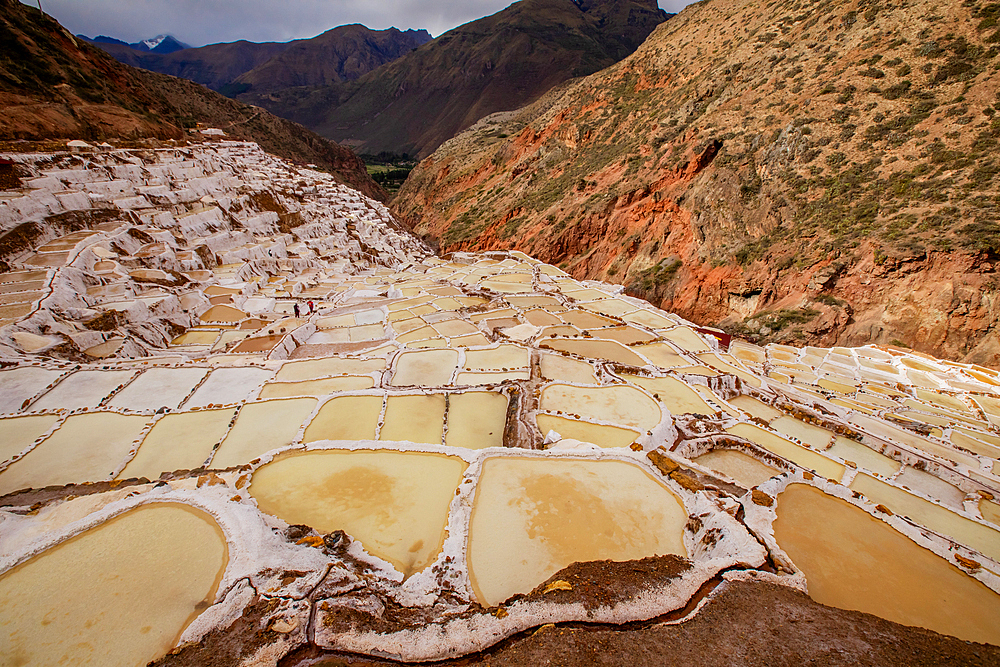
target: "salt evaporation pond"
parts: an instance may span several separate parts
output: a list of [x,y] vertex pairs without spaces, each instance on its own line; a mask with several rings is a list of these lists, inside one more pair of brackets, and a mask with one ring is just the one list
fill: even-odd
[[104,664],[141,666],[166,654],[177,642],[183,629],[205,608],[214,603],[215,594],[228,560],[227,543],[217,523],[206,513],[180,504],[153,504],[127,512],[35,556],[0,575],[0,634],[4,665]]
[[841,608],[868,612],[905,625],[915,625],[971,641],[1000,644],[1000,595],[930,551],[919,546],[887,525],[848,503],[807,485],[793,483],[778,495],[774,535],[779,545],[806,576],[810,597],[821,603]]
[[783,472],[739,451],[728,449],[715,449],[692,459],[696,462],[710,469],[724,474],[747,488],[755,487],[772,477]]
[[679,498],[637,465],[620,461],[599,461],[564,458],[499,457],[486,459],[479,479],[470,526],[468,553],[470,576],[477,598],[485,605],[497,605],[516,593],[526,593],[571,563],[605,559],[626,560],[666,554],[687,555],[683,539],[687,513]]
[[70,416],[55,432],[0,473],[0,495],[28,487],[41,488],[47,486],[110,479],[122,463],[146,424],[146,418],[142,416],[127,416],[109,412],[99,412]]
[[254,472],[250,491],[262,511],[280,518],[291,524],[305,524],[325,533],[340,529],[360,541],[368,552],[386,560],[405,576],[425,568],[435,559],[443,544],[449,506],[467,465],[461,458],[442,454],[385,450],[317,450],[283,455]]

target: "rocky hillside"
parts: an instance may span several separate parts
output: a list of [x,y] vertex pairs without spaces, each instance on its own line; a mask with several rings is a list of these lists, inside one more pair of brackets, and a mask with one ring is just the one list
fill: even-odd
[[702,324],[718,324],[747,339],[837,345],[896,342],[942,356],[992,364],[1000,362],[997,328],[1000,315],[1000,189],[998,183],[1000,4],[973,0],[943,4],[925,0],[889,5],[869,0],[769,3],[758,0],[707,0],[691,6],[657,29],[635,54],[615,66],[553,92],[518,112],[490,116],[442,147],[415,170],[395,201],[395,210],[420,233],[446,250],[514,247],[561,266],[574,275],[624,282],[628,291]]
[[96,44],[121,62],[148,70],[189,79],[225,94],[247,93],[262,94],[294,86],[320,86],[354,79],[410,51],[432,39],[425,30],[400,30],[392,28],[378,32],[356,24],[334,28],[313,38],[283,42],[254,43],[243,40],[166,53],[141,52],[125,44]]
[[489,113],[519,108],[570,78],[591,74],[629,55],[667,15],[651,0],[520,0],[496,14],[459,27],[352,82],[323,86],[304,86],[260,93],[251,90],[237,98],[264,107],[281,116],[292,119],[334,140],[347,142],[367,153],[390,151],[426,156],[440,144]]
[[81,139],[90,140],[155,138],[181,140],[190,136],[188,129],[200,123],[223,129],[230,137],[255,141],[269,152],[298,162],[314,163],[331,172],[337,179],[373,197],[385,197],[383,190],[369,177],[362,162],[353,152],[269,112],[234,101],[187,80],[140,70],[119,63],[105,52],[73,36],[50,17],[15,0],[0,0],[0,129],[0,141],[56,139]]

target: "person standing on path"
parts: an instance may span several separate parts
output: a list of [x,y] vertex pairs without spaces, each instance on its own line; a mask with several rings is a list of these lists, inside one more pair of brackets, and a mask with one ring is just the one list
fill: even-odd
[[312,300],[308,301],[309,313],[311,316],[314,312],[314,303]]
[[296,301],[293,306],[294,315],[297,319],[300,315],[300,308],[298,303]]

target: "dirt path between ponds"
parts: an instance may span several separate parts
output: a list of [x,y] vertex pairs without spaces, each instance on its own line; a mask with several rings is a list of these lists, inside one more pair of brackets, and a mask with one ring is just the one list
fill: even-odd
[[[851,665],[895,667],[955,665],[984,666],[1000,664],[1000,647],[971,643],[918,628],[899,625],[865,613],[841,610],[821,605],[793,589],[767,583],[730,582],[694,619],[676,625],[638,624],[621,627],[570,624],[548,626],[515,636],[480,654],[452,661],[421,664],[446,666],[487,665],[498,667],[583,667],[588,666],[631,667],[682,665],[689,667],[773,666],[780,667]],[[323,660],[315,654],[281,662],[282,666],[367,667],[402,664],[358,656],[332,655]]]

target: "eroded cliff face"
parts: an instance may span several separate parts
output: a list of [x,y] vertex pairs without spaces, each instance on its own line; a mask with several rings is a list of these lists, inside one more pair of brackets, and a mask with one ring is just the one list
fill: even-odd
[[1000,131],[996,113],[1000,5],[970,2],[942,7],[926,1],[889,9],[874,2],[765,4],[740,0],[714,0],[692,6],[659,28],[633,56],[604,71],[569,84],[519,111],[490,116],[443,146],[415,170],[394,202],[395,213],[443,251],[515,248],[561,266],[573,275],[622,282],[631,293],[704,324],[717,324],[747,339],[835,345],[897,342],[941,356],[994,365],[1000,362],[997,264],[1000,259],[996,146]]

